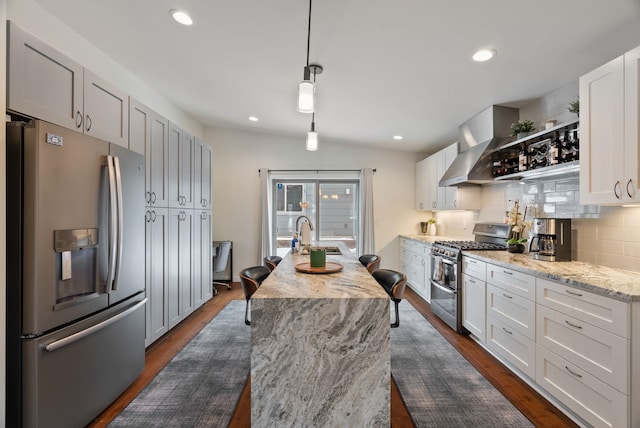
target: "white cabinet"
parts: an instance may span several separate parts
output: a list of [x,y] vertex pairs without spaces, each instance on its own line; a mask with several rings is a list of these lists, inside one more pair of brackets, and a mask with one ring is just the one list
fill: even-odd
[[212,258],[211,251],[212,247],[211,232],[211,219],[212,217],[210,209],[203,211],[195,211],[200,216],[195,222],[194,242],[197,249],[194,253],[194,266],[193,270],[194,278],[193,282],[195,290],[194,292],[195,298],[195,308],[199,307],[212,297]]
[[462,290],[462,297],[463,301],[462,312],[462,322],[464,327],[482,343],[485,343],[486,339],[486,263],[463,255],[462,262],[462,271],[463,275]]
[[537,365],[536,381],[544,388],[581,417],[594,426],[630,426],[630,408],[634,367],[632,363],[630,314],[630,304],[580,289],[537,278]]
[[458,154],[458,142],[450,145],[416,164],[416,210],[448,210],[479,209],[481,204],[480,198],[481,186],[473,186],[457,187],[453,186],[439,187],[439,181],[452,163]]
[[416,163],[415,180],[416,181],[415,188],[416,195],[415,196],[416,202],[415,206],[416,210],[432,210],[431,187],[431,166],[434,160],[430,157]]
[[516,367],[531,379],[535,378],[535,278],[531,276],[492,264],[487,264],[487,335],[486,339],[487,347]]
[[10,22],[9,26],[8,79],[8,109],[90,135],[128,148],[128,98],[126,94],[51,47]]
[[581,77],[579,82],[580,104],[580,202],[584,204],[621,204],[640,201],[638,182],[640,178],[640,166],[638,158],[640,105],[640,46]]
[[194,211],[186,209],[169,209],[169,281],[169,295],[168,300],[169,310],[169,328],[173,328],[176,324],[193,311],[195,302],[193,278],[192,273],[193,269],[194,233]]
[[400,238],[400,261],[401,269],[407,276],[409,286],[424,299],[430,303],[430,284],[429,279],[431,267],[431,260],[430,256],[431,248],[430,244],[416,241],[405,238]]

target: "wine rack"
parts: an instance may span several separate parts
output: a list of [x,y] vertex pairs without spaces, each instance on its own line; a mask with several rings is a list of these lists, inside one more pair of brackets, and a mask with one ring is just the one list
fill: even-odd
[[579,165],[579,120],[577,119],[536,133],[504,145],[496,149],[491,153],[492,173],[496,180],[518,179],[531,175],[539,175],[543,173],[564,170],[570,167]]

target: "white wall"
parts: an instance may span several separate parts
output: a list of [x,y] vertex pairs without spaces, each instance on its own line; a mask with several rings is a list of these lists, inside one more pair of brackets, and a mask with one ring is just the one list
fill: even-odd
[[374,178],[374,204],[376,251],[382,258],[381,267],[399,269],[398,233],[416,234],[419,227],[418,223],[424,215],[415,211],[415,171],[416,155],[412,153],[368,148],[328,141],[320,136],[320,149],[316,152],[306,152],[304,134],[297,138],[270,135],[234,130],[209,128],[205,130],[205,141],[213,147],[213,236],[215,240],[230,240],[234,242],[233,259],[234,279],[238,281],[238,272],[243,268],[263,263],[259,260],[260,183],[257,169],[348,169],[377,168]]

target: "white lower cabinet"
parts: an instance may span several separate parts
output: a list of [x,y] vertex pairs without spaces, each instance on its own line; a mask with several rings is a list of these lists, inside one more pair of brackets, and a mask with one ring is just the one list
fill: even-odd
[[488,348],[511,364],[533,380],[535,377],[535,341],[513,328],[513,324],[503,322],[487,314],[487,336],[486,343]]
[[462,297],[463,301],[462,310],[462,323],[465,328],[478,339],[481,343],[485,343],[486,337],[486,263],[463,255],[462,262]]
[[431,247],[429,243],[420,242],[405,238],[400,238],[400,263],[402,272],[406,274],[408,279],[408,285],[426,301],[430,303],[430,284],[429,279],[431,267],[430,262],[430,255]]
[[571,363],[542,346],[538,344],[536,356],[537,362],[536,383],[542,387],[579,416],[594,427],[632,427],[629,421],[630,397],[620,392],[598,379],[579,367]]

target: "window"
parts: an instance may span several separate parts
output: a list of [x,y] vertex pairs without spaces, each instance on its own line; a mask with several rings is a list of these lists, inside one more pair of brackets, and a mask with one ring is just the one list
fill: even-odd
[[277,212],[281,212],[285,213],[294,212],[300,213],[303,209],[303,184],[293,184],[277,183],[276,190]]

